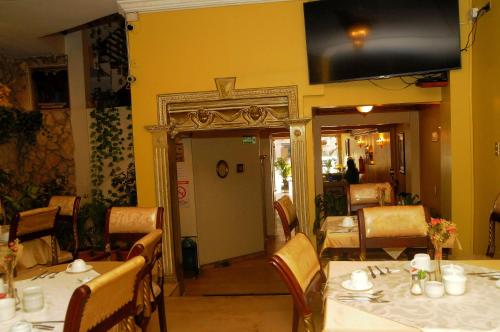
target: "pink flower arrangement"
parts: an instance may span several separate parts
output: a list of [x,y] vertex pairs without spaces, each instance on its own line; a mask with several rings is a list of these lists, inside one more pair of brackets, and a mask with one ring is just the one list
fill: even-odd
[[437,218],[431,218],[431,222],[428,228],[428,234],[433,243],[438,243],[443,244],[449,239],[452,234],[456,234],[457,230],[456,228],[456,224],[452,222],[445,219]]

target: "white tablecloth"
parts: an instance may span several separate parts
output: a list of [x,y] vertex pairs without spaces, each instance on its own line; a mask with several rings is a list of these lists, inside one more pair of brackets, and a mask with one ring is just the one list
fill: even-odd
[[[475,276],[468,276],[467,293],[462,296],[446,296],[434,300],[423,295],[415,296],[409,294],[409,273],[402,268],[406,262],[394,262],[390,261],[380,262],[352,262],[338,261],[329,263],[328,274],[329,272],[325,309],[324,332],[343,331],[486,331],[500,331],[500,289],[495,287],[495,281]],[[388,303],[371,303],[357,302],[341,303],[334,299],[336,294],[347,292],[340,285],[341,281],[349,278],[349,274],[354,270],[360,268],[366,269],[367,265],[387,266],[401,269],[400,273],[386,276],[380,276],[375,279],[370,278],[375,290],[384,289],[384,298],[392,302]],[[459,263],[483,264],[495,268],[500,268],[500,261],[468,261]],[[467,271],[485,269],[462,264]]]
[[[14,323],[21,320],[32,322],[47,321],[64,321],[68,304],[72,294],[75,289],[83,283],[77,279],[100,275],[96,271],[92,270],[83,273],[73,274],[64,272],[60,272],[53,278],[47,278],[33,280],[29,279],[15,282],[15,288],[16,286],[21,302],[22,300],[22,292],[24,288],[32,286],[41,286],[44,292],[45,304],[44,308],[40,311],[32,313],[27,313],[21,310],[17,311],[15,317],[11,320],[0,322],[0,332],[7,332]],[[46,323],[46,325],[51,325],[55,326],[54,332],[63,331],[63,323]],[[22,302],[18,305],[22,309]]]

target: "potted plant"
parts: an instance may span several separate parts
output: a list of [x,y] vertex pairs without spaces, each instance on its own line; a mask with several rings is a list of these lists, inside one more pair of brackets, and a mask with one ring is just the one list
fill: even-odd
[[284,158],[280,157],[273,163],[274,167],[278,170],[282,178],[283,183],[282,186],[282,190],[287,192],[289,188],[288,183],[288,177],[290,176],[291,172],[291,166]]

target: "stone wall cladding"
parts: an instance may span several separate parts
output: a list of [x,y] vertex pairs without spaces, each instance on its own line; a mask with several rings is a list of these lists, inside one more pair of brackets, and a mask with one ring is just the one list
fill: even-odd
[[66,189],[70,192],[75,192],[75,177],[74,148],[74,142],[72,132],[70,113],[70,109],[58,109],[56,110],[43,110],[43,128],[38,134],[35,146],[30,147],[24,159],[23,172],[23,179],[38,184],[42,184],[58,178],[64,177],[67,182]]

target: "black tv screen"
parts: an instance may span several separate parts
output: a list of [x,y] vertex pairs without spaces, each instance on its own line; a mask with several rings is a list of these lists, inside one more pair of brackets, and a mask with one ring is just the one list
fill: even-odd
[[323,0],[304,3],[304,11],[309,72],[309,80],[311,84],[396,76],[444,71],[460,67],[460,46],[458,0]]

